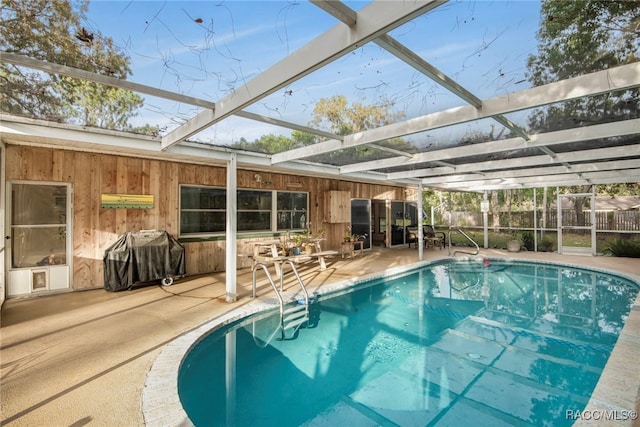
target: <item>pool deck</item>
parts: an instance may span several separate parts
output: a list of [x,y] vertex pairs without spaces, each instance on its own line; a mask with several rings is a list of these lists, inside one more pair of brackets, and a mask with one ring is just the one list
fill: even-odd
[[[144,426],[143,393],[149,372],[159,355],[172,343],[204,324],[230,318],[256,303],[251,298],[251,270],[237,270],[238,300],[233,303],[225,302],[225,272],[182,279],[169,287],[153,285],[136,287],[132,290],[113,293],[100,289],[33,298],[12,299],[5,301],[0,314],[0,354],[1,364],[0,393],[1,409],[0,424],[4,426]],[[575,425],[622,426],[640,426],[640,420],[594,420],[606,411],[620,416],[640,409],[640,299],[639,295],[588,406],[590,420],[581,419]],[[300,275],[311,290],[329,288],[337,282],[399,268],[418,262],[417,249],[374,249],[352,259],[333,258],[326,271],[320,271],[316,262],[299,269]],[[640,281],[640,259],[578,256],[522,252],[513,254],[499,250],[482,250],[482,256],[545,261],[615,271]],[[448,258],[447,250],[424,250],[424,260]],[[268,283],[263,278],[258,285],[259,295],[267,291]],[[167,412],[175,410],[168,404]]]

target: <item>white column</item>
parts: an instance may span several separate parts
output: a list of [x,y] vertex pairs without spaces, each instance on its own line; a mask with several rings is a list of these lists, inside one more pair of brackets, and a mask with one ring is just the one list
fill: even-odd
[[[590,212],[591,226],[591,243],[592,255],[595,256],[597,255],[597,251],[596,226],[595,200],[596,194],[595,189],[595,185],[591,185],[591,194],[590,198],[591,206]],[[594,298],[595,300],[595,293]]]
[[556,187],[557,199],[557,236],[558,254],[563,254],[562,239],[562,198],[559,191],[559,187]]
[[483,246],[486,250],[488,247],[488,212],[489,208],[488,193],[487,191],[484,191],[483,198],[483,207],[482,211],[483,217],[483,228],[484,244]]
[[419,259],[421,262],[424,258],[423,248],[424,248],[423,218],[423,189],[422,182],[418,183],[417,198],[417,208],[418,219],[417,217],[418,225],[418,251]]
[[237,160],[235,152],[231,156],[227,163],[226,207],[226,261],[225,265],[226,277],[226,302],[235,302],[237,297],[236,285],[237,279],[236,275],[237,265]]
[[538,249],[537,236],[538,227],[537,216],[537,188],[535,187],[534,186],[533,193],[534,216],[534,251],[538,252],[537,251]]

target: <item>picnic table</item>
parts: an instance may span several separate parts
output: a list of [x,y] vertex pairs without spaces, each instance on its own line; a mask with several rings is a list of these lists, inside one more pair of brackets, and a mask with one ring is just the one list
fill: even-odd
[[311,250],[303,251],[298,255],[288,255],[288,251],[291,245],[290,241],[286,239],[279,239],[259,241],[254,243],[253,254],[253,267],[258,263],[273,263],[278,277],[281,277],[281,268],[283,261],[290,260],[296,263],[307,262],[313,260],[317,260],[322,271],[327,269],[325,258],[338,255],[338,251],[332,250],[322,250],[320,242],[326,239],[320,238],[311,238],[307,240],[306,245],[311,247]]

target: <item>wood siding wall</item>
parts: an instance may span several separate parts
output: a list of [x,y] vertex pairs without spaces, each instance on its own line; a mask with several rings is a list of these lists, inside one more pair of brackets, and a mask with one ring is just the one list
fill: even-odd
[[[226,186],[226,171],[224,167],[198,165],[176,162],[25,146],[6,145],[6,181],[17,180],[72,183],[73,197],[73,258],[72,287],[77,290],[103,287],[103,253],[122,233],[146,229],[162,229],[177,237],[179,232],[179,184]],[[238,169],[238,188],[301,191],[309,192],[309,220],[313,231],[325,229],[327,240],[324,249],[339,249],[347,224],[332,224],[325,222],[325,193],[330,190],[349,191],[352,198],[392,200],[415,200],[415,193],[402,187],[359,183],[340,180],[261,172],[261,183],[256,182],[255,171]],[[225,270],[225,240],[184,243],[187,276]],[[101,209],[101,197],[103,193],[154,195],[154,209]],[[251,260],[245,256],[251,253],[252,243],[257,238],[245,239],[240,238],[238,245],[238,267],[249,267]]]

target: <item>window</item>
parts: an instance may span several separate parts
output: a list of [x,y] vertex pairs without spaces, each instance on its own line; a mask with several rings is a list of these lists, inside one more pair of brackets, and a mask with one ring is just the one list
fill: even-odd
[[277,231],[284,230],[306,229],[308,222],[308,193],[292,192],[277,192]]
[[272,200],[272,191],[257,191],[239,190],[237,194],[238,215],[237,226],[238,231],[271,231]]
[[[237,226],[239,232],[245,232],[258,231],[271,232],[286,230],[297,230],[306,228],[308,223],[308,193],[255,190],[237,190]],[[180,235],[224,234],[226,228],[226,189],[222,188],[182,185],[180,189]],[[278,218],[274,225],[273,218]]]
[[197,234],[224,233],[226,226],[226,190],[220,188],[206,187],[180,186],[180,235]]

